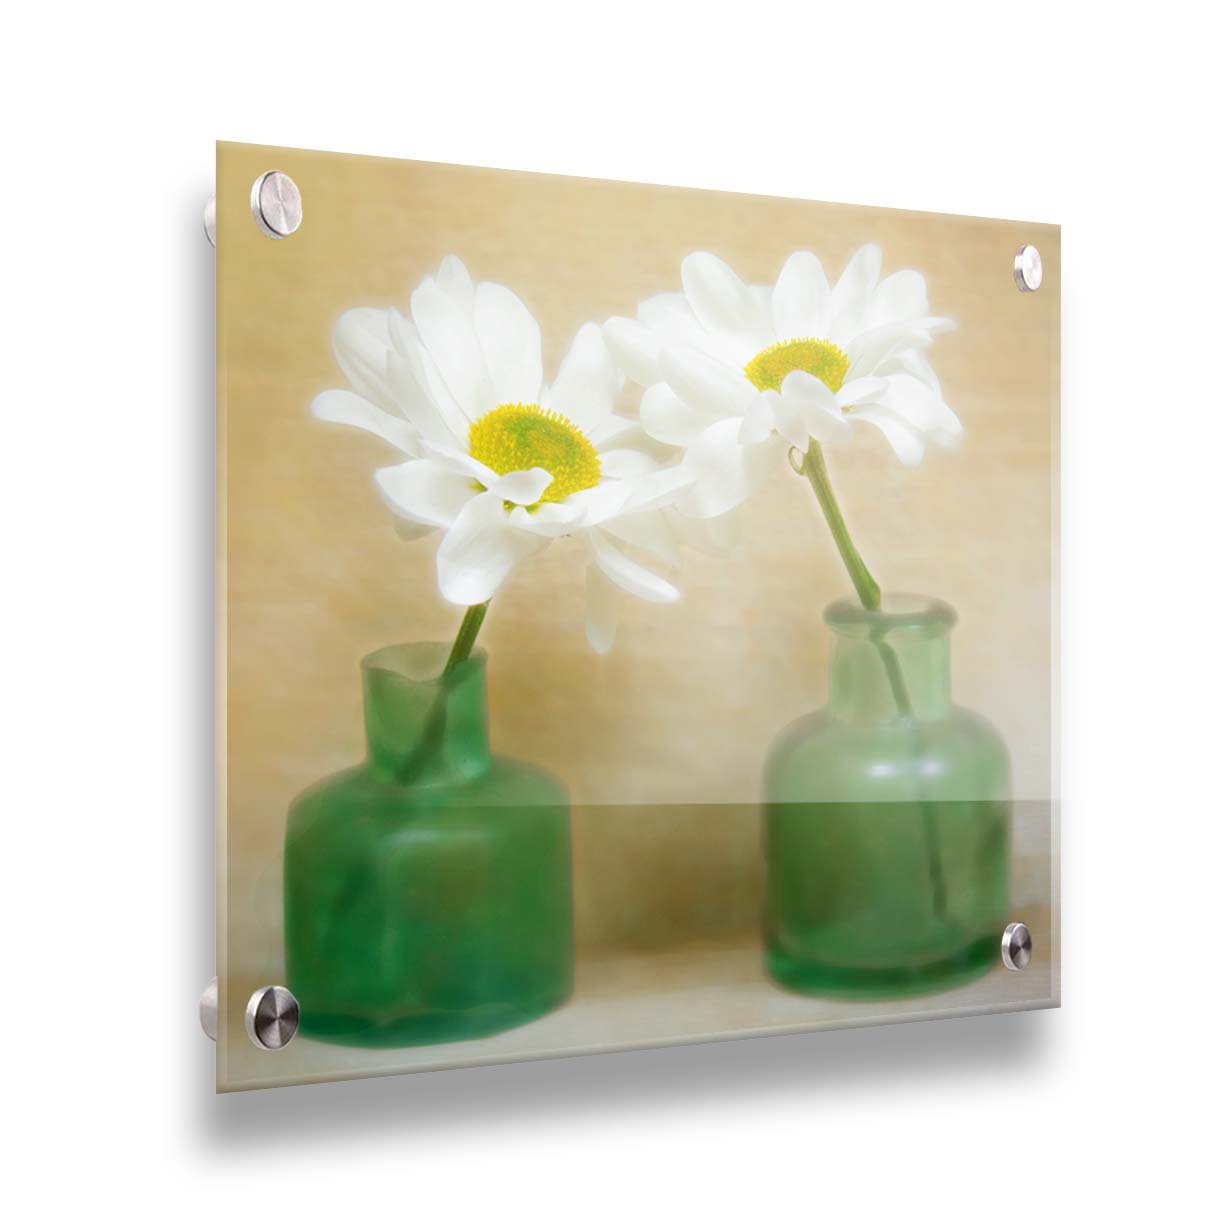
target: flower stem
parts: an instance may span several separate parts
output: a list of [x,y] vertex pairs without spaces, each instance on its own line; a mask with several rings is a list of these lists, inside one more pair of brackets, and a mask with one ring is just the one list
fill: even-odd
[[814,441],[810,445],[801,469],[802,473],[807,476],[831,530],[840,554],[864,609],[875,610],[880,607],[880,588],[868,569],[852,540],[832,488],[820,445]]
[[487,601],[467,608],[439,680],[438,688],[423,727],[418,745],[396,772],[397,781],[410,785],[432,760],[442,745],[446,728],[448,688],[445,680],[455,668],[469,657],[489,606]]
[[[864,608],[873,611],[880,608],[880,589],[853,542],[833,491],[820,445],[813,439],[801,466],[796,469],[808,478],[830,528],[842,559]],[[934,912],[939,919],[947,918],[947,888],[942,862],[938,824],[938,810],[934,803],[920,796],[919,803],[922,815]],[[871,638],[880,656],[898,712],[907,721],[912,721],[912,705],[896,651],[881,635],[873,632]],[[921,752],[921,732],[915,727],[917,746]]]
[[468,606],[462,621],[442,674],[446,676],[457,666],[469,657],[488,610],[489,602]]

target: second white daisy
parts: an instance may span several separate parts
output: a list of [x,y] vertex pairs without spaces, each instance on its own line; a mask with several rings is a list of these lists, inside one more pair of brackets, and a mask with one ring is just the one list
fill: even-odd
[[859,421],[880,429],[903,464],[918,464],[928,445],[953,447],[963,432],[924,353],[935,336],[955,326],[950,320],[930,316],[924,278],[916,271],[900,271],[880,281],[882,255],[878,245],[861,247],[832,288],[819,259],[808,251],[791,254],[773,286],[747,286],[723,260],[702,251],[688,256],[681,265],[682,293],[661,294],[641,303],[636,319],[612,318],[603,332],[621,368],[644,388],[640,416],[646,432],[660,441],[685,448],[684,467],[693,483],[679,502],[681,510],[702,517],[720,515],[740,504],[765,479],[780,454],[791,447],[806,455],[811,442],[830,443],[848,439]]

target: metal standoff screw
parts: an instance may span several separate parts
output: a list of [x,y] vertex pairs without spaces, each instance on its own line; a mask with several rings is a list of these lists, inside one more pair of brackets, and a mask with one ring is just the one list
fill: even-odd
[[1041,256],[1037,248],[1029,243],[1019,248],[1014,261],[1014,277],[1018,288],[1025,293],[1036,292],[1042,284],[1043,272]]
[[297,1000],[289,990],[279,985],[262,987],[253,993],[246,1008],[245,1022],[248,1035],[253,1044],[263,1050],[274,1051],[282,1049],[290,1043],[298,1030],[300,1014]]
[[1028,927],[1022,922],[1011,922],[1005,928],[1002,939],[1002,959],[1009,970],[1018,971],[1025,969],[1030,962],[1032,954],[1032,938]]
[[278,170],[273,170],[265,173],[255,180],[251,194],[251,207],[254,218],[261,231],[272,239],[282,239],[291,235],[300,227],[303,217],[301,197],[298,187],[288,175]]
[[217,1038],[218,990],[218,979],[213,977],[202,993],[199,1003],[199,1019],[204,1032],[214,1043]]
[[210,244],[215,248],[216,244],[216,195],[210,195],[203,211],[203,221],[204,231]]

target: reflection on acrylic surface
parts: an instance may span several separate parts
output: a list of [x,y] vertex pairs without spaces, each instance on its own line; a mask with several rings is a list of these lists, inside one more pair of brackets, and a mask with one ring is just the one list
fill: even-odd
[[[364,452],[336,451],[340,473],[327,473],[329,447],[354,434],[297,421],[290,460],[321,474],[363,538],[380,508],[405,543],[370,572],[375,590],[401,565],[423,614],[418,633],[372,641],[361,620],[325,604],[330,623],[363,649],[335,659],[336,743],[319,756],[334,768],[303,775],[283,828],[283,963],[306,1037],[280,1072],[228,1046],[221,1086],[240,1086],[905,1016],[910,997],[946,996],[948,1011],[1055,1001],[1056,978],[1047,973],[1031,995],[973,983],[995,967],[1016,884],[1049,906],[1050,792],[1022,795],[1013,829],[1013,771],[1003,734],[953,701],[950,636],[958,615],[941,598],[882,594],[875,572],[915,577],[912,550],[872,534],[871,567],[859,550],[856,510],[869,527],[931,451],[956,452],[942,478],[975,487],[984,474],[954,475],[974,430],[949,405],[935,363],[952,320],[933,313],[922,272],[887,267],[880,244],[853,248],[835,277],[812,249],[784,252],[772,281],[749,284],[718,253],[697,249],[674,260],[671,284],[643,275],[636,306],[570,320],[572,342],[540,325],[528,294],[478,274],[480,259],[445,254],[392,306],[330,292],[334,358],[346,382],[313,394],[314,417],[374,435]],[[819,635],[825,605],[827,703],[792,688],[796,652]],[[871,490],[835,491],[828,459],[876,440],[852,470]],[[980,579],[960,571],[947,591],[934,564],[926,588],[978,609]],[[779,534],[760,528],[779,500],[804,549],[778,552]],[[823,578],[796,602],[787,587],[811,552]],[[355,750],[358,663],[366,760],[335,771]],[[810,627],[792,647],[769,626],[776,608],[780,626],[802,615]],[[975,462],[1009,467],[1005,428]],[[231,377],[228,414],[243,413],[242,377]],[[359,593],[356,604],[392,624],[399,616]],[[671,716],[653,731],[642,694]],[[564,626],[585,623],[586,662]],[[245,633],[242,599],[231,605],[231,635]],[[977,652],[973,671],[990,685],[990,655]],[[335,563],[367,572],[340,541]],[[738,781],[722,789],[715,779],[733,761]],[[695,216],[724,198],[692,195]],[[956,300],[977,309],[971,276]],[[972,409],[984,390],[959,378]],[[676,684],[675,660],[697,664]],[[538,292],[548,268],[526,269]]]

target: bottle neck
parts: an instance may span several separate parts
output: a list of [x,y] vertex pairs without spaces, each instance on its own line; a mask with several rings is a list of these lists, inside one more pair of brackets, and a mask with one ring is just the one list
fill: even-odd
[[389,780],[418,786],[468,780],[486,771],[490,762],[487,723],[485,654],[477,651],[445,677],[441,675],[449,648],[439,642],[388,646],[364,658],[362,665],[366,733],[369,761],[375,773]]
[[828,711],[834,718],[853,723],[874,723],[898,720],[933,720],[945,717],[951,708],[949,631],[956,617],[949,606],[934,601],[895,596],[885,600],[880,611],[869,612],[844,600],[829,607],[825,619],[834,632],[834,647],[830,665]]

